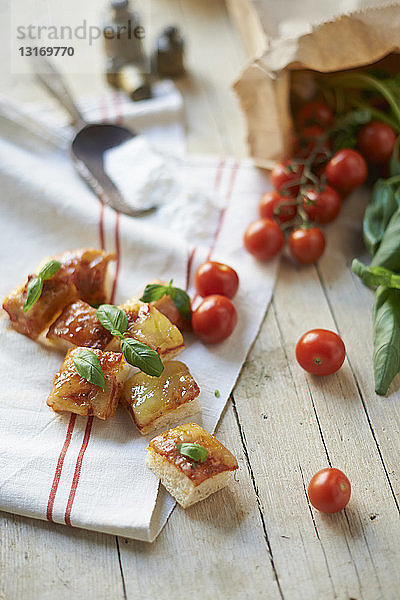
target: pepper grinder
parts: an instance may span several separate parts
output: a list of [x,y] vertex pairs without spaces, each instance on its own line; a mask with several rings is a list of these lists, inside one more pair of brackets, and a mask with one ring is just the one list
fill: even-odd
[[156,71],[160,77],[179,77],[185,73],[184,62],[184,40],[176,26],[169,26],[165,28],[157,39],[154,55],[154,66]]

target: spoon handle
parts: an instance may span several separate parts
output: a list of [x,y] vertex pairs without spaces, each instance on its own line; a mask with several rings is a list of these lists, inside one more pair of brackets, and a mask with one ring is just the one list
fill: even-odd
[[34,56],[32,59],[33,68],[36,76],[42,84],[61,104],[68,112],[71,116],[73,120],[72,123],[77,130],[84,126],[86,122],[67,88],[59,71],[54,67],[52,63],[43,57],[39,56]]

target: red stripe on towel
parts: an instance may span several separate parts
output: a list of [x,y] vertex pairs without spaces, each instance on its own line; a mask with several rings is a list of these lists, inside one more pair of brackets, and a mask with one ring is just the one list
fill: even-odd
[[68,448],[70,444],[73,431],[76,419],[76,414],[71,414],[69,423],[64,443],[58,459],[55,473],[49,496],[47,507],[46,517],[50,522],[54,522],[52,517],[54,503],[56,494],[60,479],[64,461]]
[[116,211],[115,232],[115,243],[116,265],[115,274],[113,284],[111,296],[111,304],[114,303],[117,285],[120,267],[120,262],[121,252],[120,247],[119,230],[119,226],[120,214]]
[[216,230],[214,234],[213,240],[207,256],[207,260],[209,260],[214,249],[216,244],[216,242],[221,230],[226,211],[230,201],[234,187],[235,182],[239,166],[239,162],[237,159],[233,164],[228,187],[225,198],[225,204],[220,213]]
[[93,416],[88,417],[83,440],[81,448],[79,452],[76,464],[70,492],[65,513],[65,521],[66,525],[71,526],[70,516],[75,496],[79,481],[82,466],[83,458],[89,442],[90,436],[93,420]]

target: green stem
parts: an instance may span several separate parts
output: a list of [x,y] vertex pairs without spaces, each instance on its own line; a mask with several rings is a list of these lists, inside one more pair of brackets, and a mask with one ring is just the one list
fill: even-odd
[[334,75],[329,77],[329,81],[336,85],[340,85],[349,87],[365,89],[375,89],[387,100],[400,127],[400,109],[395,98],[390,90],[383,82],[370,75],[363,73],[348,73],[350,74]]
[[384,112],[378,109],[374,108],[367,104],[359,101],[353,101],[352,104],[356,107],[363,110],[368,110],[371,114],[376,119],[382,122],[384,122],[388,125],[398,133],[400,133],[400,126],[389,116]]

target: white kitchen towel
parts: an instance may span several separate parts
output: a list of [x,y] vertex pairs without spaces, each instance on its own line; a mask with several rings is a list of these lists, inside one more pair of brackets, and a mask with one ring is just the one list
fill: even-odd
[[[258,199],[268,186],[266,178],[247,161],[193,156],[177,158],[174,172],[180,187],[175,206],[165,205],[153,214],[137,219],[118,214],[101,203],[77,176],[65,150],[26,136],[22,145],[20,128],[0,118],[0,179],[1,185],[0,214],[0,294],[2,298],[28,274],[43,257],[77,247],[101,247],[117,253],[115,302],[119,303],[134,295],[151,279],[171,280],[193,294],[193,275],[197,266],[208,257],[228,263],[239,272],[240,288],[234,300],[239,316],[238,324],[232,336],[220,345],[207,346],[190,336],[186,337],[187,347],[180,357],[189,367],[200,388],[201,413],[196,420],[210,431],[214,430],[250,347],[256,336],[271,297],[276,273],[276,262],[260,264],[243,250],[242,238],[245,225],[255,218]],[[2,383],[0,394],[0,509],[27,516],[147,541],[154,541],[175,504],[162,488],[158,494],[158,479],[143,466],[148,439],[139,435],[126,412],[119,408],[114,418],[107,421],[67,414],[57,415],[45,404],[53,378],[64,357],[10,329],[7,316],[3,310],[0,319],[0,375]],[[168,138],[157,125],[163,120],[161,110],[154,121],[147,115],[151,136],[165,146]],[[106,116],[110,119],[121,114],[120,106],[110,105]],[[126,168],[135,174],[135,165],[126,163]]]

